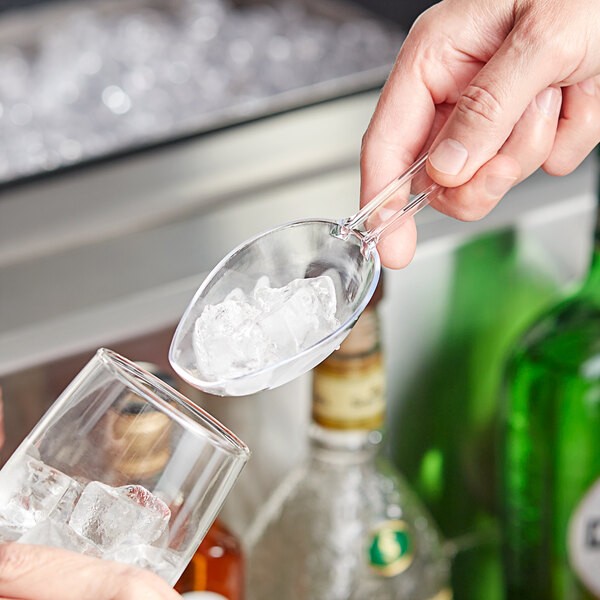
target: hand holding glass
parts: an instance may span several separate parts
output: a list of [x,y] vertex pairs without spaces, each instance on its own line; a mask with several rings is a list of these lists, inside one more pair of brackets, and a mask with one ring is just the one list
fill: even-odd
[[109,350],[101,349],[66,389],[23,442],[0,472],[0,541],[13,541],[59,547],[152,570],[172,585],[176,582],[210,526],[249,456],[248,448],[217,421],[159,379]]

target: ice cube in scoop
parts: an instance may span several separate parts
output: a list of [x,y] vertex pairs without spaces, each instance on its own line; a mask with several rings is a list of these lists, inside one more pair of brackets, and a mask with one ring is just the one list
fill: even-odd
[[207,306],[195,323],[193,338],[193,344],[198,370],[206,380],[232,379],[262,368],[268,348],[268,343],[257,324],[261,312],[242,299],[226,299],[220,304]]
[[306,349],[333,331],[339,324],[335,316],[336,305],[335,290],[332,280],[327,275],[314,278],[294,280],[284,287],[255,289],[255,297],[265,315],[260,324],[265,334],[276,346],[277,361],[284,359]]

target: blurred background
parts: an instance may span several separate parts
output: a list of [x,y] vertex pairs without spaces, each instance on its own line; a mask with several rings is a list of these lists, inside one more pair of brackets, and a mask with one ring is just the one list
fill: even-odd
[[[412,21],[433,2],[401,1],[103,0],[71,2],[47,1],[0,2],[0,380],[6,412],[7,443],[0,456],[3,462],[99,346],[109,347],[134,360],[149,361],[168,371],[167,351],[176,323],[205,274],[231,248],[262,229],[303,216],[349,216],[358,204],[360,143],[382,86]],[[595,162],[591,157],[573,174],[557,180],[539,172],[512,191],[496,210],[480,223],[459,223],[428,209],[418,215],[419,242],[414,262],[402,271],[386,273],[386,290],[381,310],[388,371],[387,452],[427,504],[459,559],[455,564],[455,598],[493,598],[499,569],[495,552],[493,435],[503,358],[514,339],[536,314],[579,281],[588,268],[596,193]],[[306,454],[311,392],[311,374],[277,390],[239,399],[211,398],[177,384],[191,399],[209,409],[251,447],[254,455],[221,515],[242,542],[250,522],[283,475]],[[469,552],[485,557],[476,569],[469,565]],[[481,548],[492,548],[488,560]]]

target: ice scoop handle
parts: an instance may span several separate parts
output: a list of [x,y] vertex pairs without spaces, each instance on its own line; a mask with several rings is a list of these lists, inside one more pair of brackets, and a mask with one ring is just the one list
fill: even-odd
[[393,180],[358,212],[344,221],[343,226],[359,232],[368,246],[379,242],[382,237],[429,204],[440,192],[443,188],[434,182],[427,174],[425,166],[427,158],[426,153],[404,172]]

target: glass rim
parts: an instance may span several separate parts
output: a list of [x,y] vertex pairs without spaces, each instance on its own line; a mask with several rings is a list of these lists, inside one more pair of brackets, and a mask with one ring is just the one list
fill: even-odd
[[[129,387],[133,387],[141,396],[186,428],[200,434],[224,452],[239,459],[247,460],[251,454],[247,445],[231,431],[214,417],[156,376],[144,370],[132,361],[107,348],[99,348],[95,355],[120,381]],[[155,393],[149,386],[149,383],[166,394],[173,403],[168,402]],[[183,411],[178,409],[177,405],[182,405],[198,419],[194,419]]]

